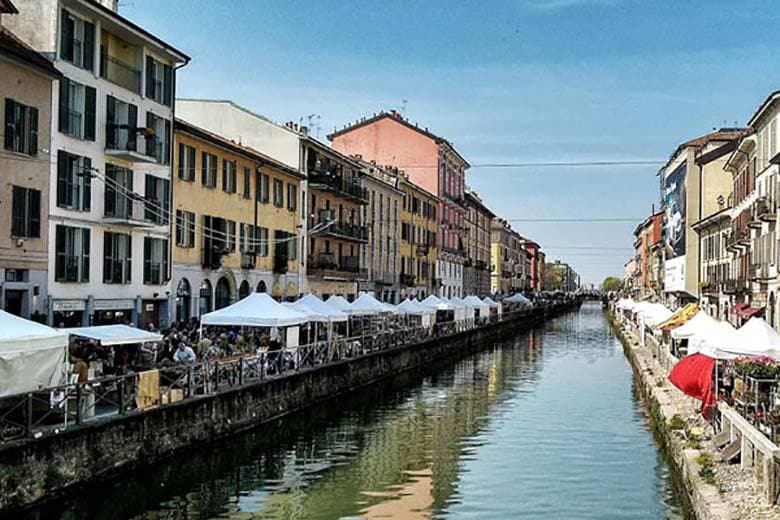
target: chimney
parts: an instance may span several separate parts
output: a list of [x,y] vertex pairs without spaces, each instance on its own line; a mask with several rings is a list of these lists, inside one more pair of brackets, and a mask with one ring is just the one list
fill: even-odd
[[302,133],[304,135],[308,135],[308,127],[306,126],[301,125],[299,128],[301,134]]

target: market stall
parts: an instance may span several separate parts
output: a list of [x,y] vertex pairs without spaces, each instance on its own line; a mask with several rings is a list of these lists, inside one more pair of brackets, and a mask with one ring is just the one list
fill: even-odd
[[0,397],[27,392],[32,392],[43,388],[64,384],[66,380],[68,357],[68,336],[65,332],[34,322],[24,319],[0,310]]
[[447,322],[451,322],[455,321],[455,307],[449,302],[445,301],[434,295],[430,295],[420,303],[424,307],[432,309],[436,312],[436,318],[435,323],[438,325],[442,325]]
[[475,317],[481,319],[487,319],[490,315],[490,305],[473,295],[470,295],[463,299],[463,302],[473,307],[475,311]]
[[501,304],[496,302],[489,297],[484,297],[482,302],[489,306],[491,314],[495,313],[495,315],[501,315],[502,311],[502,307]]
[[477,307],[473,303],[465,301],[466,300],[458,297],[453,297],[449,300],[453,302],[453,304],[461,306],[464,310],[466,320],[472,320],[475,318],[476,312]]
[[397,306],[398,311],[407,317],[410,325],[419,325],[427,328],[431,326],[436,313],[434,309],[422,306],[416,299],[406,299]]
[[534,304],[520,292],[519,292],[507,298],[503,301],[523,307],[527,306],[531,306]]

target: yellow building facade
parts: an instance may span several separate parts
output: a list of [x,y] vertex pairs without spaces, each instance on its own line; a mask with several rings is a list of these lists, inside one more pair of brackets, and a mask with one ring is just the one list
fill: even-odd
[[399,183],[399,187],[404,193],[400,214],[401,228],[399,246],[401,266],[400,284],[401,299],[416,297],[422,299],[434,293],[438,284],[434,277],[436,262],[438,258],[437,237],[439,230],[437,215],[439,211],[439,201],[436,196],[413,183],[403,176]]
[[300,218],[302,176],[295,170],[261,153],[181,120],[176,120],[174,133],[173,204],[173,287],[176,292],[176,320],[183,320],[221,308],[246,296],[253,291],[270,293],[276,299],[295,299],[299,294],[298,225]]

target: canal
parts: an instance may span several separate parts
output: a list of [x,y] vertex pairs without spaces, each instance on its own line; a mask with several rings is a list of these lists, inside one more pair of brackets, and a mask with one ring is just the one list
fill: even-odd
[[541,328],[488,348],[426,376],[404,377],[290,416],[246,434],[221,441],[217,446],[198,449],[172,462],[145,468],[121,479],[72,492],[66,498],[21,516],[39,519],[192,518],[334,519],[338,518],[557,519],[649,519],[682,518],[663,455],[658,450],[635,392],[631,370],[616,339],[610,334],[605,314],[597,303],[585,303],[580,310],[551,321]]

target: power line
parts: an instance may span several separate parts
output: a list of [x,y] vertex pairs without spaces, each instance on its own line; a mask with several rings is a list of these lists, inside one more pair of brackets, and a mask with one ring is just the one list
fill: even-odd
[[627,222],[632,223],[641,222],[644,218],[568,218],[546,219],[533,219],[513,218],[511,219],[502,219],[511,222],[574,222],[578,223],[591,222]]

